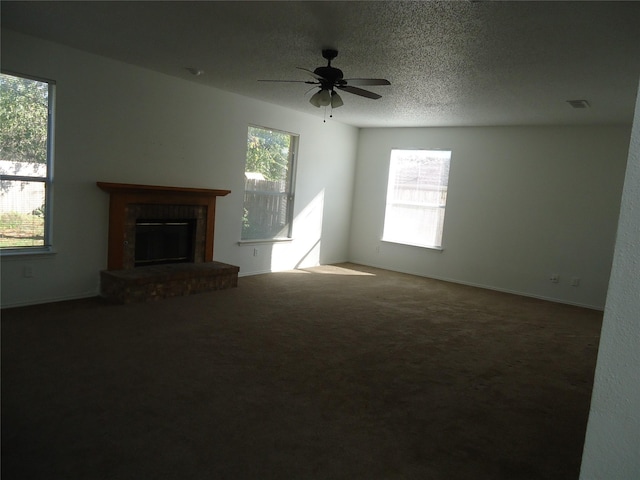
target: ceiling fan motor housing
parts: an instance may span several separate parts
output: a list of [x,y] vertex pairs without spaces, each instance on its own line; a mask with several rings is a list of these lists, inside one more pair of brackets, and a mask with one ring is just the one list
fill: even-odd
[[343,78],[343,72],[339,69],[329,66],[324,67],[319,67],[314,70],[314,73],[322,78],[320,82],[323,88],[330,88],[336,84],[340,84],[345,82],[341,82]]

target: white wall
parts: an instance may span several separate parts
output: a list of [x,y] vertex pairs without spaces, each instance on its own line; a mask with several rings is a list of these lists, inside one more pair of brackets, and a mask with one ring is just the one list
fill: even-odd
[[635,480],[640,478],[640,156],[640,96],[638,96],[627,170],[624,187],[610,285],[607,297],[589,418],[583,455],[580,480],[610,479],[615,480]]
[[[630,133],[628,126],[604,126],[600,127],[512,127],[363,129],[360,134],[349,259],[358,263],[591,307],[604,308]],[[453,150],[443,240],[443,252],[381,242],[383,226],[389,156],[392,148],[440,148]],[[560,274],[560,283],[549,282],[550,273]],[[580,287],[570,286],[570,278],[580,276]]]
[[[53,235],[55,255],[2,257],[2,307],[14,306],[97,295],[99,291],[99,271],[106,268],[108,195],[96,186],[95,181],[228,189],[233,193],[218,200],[217,208],[214,259],[240,266],[242,275],[347,260],[350,214],[358,130],[332,121],[323,124],[321,117],[303,114],[157,73],[9,31],[2,30],[2,69],[55,80],[57,105],[55,144]],[[247,127],[250,123],[300,134],[295,206],[294,241],[279,245],[239,246],[242,212]],[[33,278],[24,278],[24,266],[32,267]]]

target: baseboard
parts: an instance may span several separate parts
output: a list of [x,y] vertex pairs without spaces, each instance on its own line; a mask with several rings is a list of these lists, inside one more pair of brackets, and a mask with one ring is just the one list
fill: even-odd
[[43,299],[39,299],[32,301],[18,302],[6,304],[2,304],[1,309],[17,308],[31,306],[54,303],[92,298],[100,296],[99,291],[94,291],[96,292],[65,296],[57,297],[51,297]]
[[275,271],[271,270],[265,270],[246,272],[242,272],[242,270],[238,273],[238,277],[242,277],[249,276],[265,274],[270,273],[275,273]]
[[391,269],[387,266],[367,263],[361,263],[354,261],[353,263],[397,272],[441,281],[479,288],[505,293],[547,301],[600,311],[604,311],[604,307],[600,306],[569,301],[552,297],[534,294],[529,292],[525,292],[477,283],[464,281],[445,277],[426,275],[409,271]]

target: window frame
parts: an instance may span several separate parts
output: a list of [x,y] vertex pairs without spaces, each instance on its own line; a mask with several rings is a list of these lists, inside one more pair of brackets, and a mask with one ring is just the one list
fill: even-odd
[[[288,227],[286,236],[277,236],[264,238],[248,239],[243,239],[243,229],[241,225],[239,245],[245,245],[271,243],[289,242],[293,240],[293,228],[296,178],[298,151],[300,135],[299,134],[275,128],[254,124],[248,124],[246,134],[248,137],[250,129],[257,129],[285,134],[290,137],[287,172],[286,187],[286,191],[282,193],[286,196],[287,202],[286,222]],[[243,190],[243,212],[245,207],[245,196],[247,192],[246,187]],[[247,157],[245,152],[244,174],[246,174]]]
[[1,69],[0,73],[11,76],[48,84],[47,133],[47,144],[46,173],[44,177],[23,175],[0,174],[0,180],[7,181],[39,182],[44,183],[44,234],[43,245],[22,247],[6,247],[0,248],[0,257],[54,253],[53,240],[53,223],[52,219],[53,211],[53,167],[54,163],[56,100],[56,81],[42,77]]
[[[381,240],[382,242],[440,251],[444,251],[444,227],[447,202],[450,169],[453,152],[451,148],[392,148],[389,155],[387,178],[387,185],[385,195],[385,207],[383,220]],[[442,219],[434,227],[436,231],[436,239],[440,237],[440,243],[433,244],[416,242],[415,239],[407,239],[401,240],[394,236],[385,236],[390,210],[389,211],[390,201],[389,195],[392,180],[391,176],[393,168],[394,154],[395,151],[406,152],[429,152],[448,153],[448,161],[446,182],[439,184],[440,193],[445,192],[444,202],[415,204],[423,211],[430,210],[442,210]],[[399,203],[396,199],[395,203]]]

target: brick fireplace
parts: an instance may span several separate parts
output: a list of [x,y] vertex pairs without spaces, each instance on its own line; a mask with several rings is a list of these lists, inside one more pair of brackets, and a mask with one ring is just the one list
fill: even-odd
[[213,261],[213,247],[215,223],[215,207],[217,197],[229,194],[230,190],[219,190],[97,182],[98,187],[110,194],[108,252],[108,269],[101,272],[101,292],[104,297],[122,303],[152,300],[213,290],[236,287],[239,268],[235,266]]

